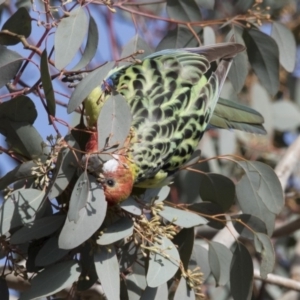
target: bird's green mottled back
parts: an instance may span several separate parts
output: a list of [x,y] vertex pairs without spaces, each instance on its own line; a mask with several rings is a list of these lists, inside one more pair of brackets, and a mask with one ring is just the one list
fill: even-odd
[[135,137],[138,141],[131,145],[132,157],[136,165],[137,172],[136,183],[143,182],[145,187],[153,185],[175,171],[190,158],[200,140],[210,118],[219,94],[219,83],[215,73],[207,72],[210,68],[210,63],[205,56],[194,53],[179,51],[175,51],[166,55],[153,55],[143,60],[141,64],[136,64],[111,72],[108,77],[113,83],[113,87],[128,100],[133,118],[132,126],[135,130]]

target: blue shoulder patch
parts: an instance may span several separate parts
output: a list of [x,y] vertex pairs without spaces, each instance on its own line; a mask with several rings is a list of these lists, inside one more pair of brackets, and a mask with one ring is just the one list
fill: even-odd
[[113,85],[113,81],[110,77],[106,79],[101,85],[101,89],[103,92],[107,90],[109,90],[113,87],[114,83]]

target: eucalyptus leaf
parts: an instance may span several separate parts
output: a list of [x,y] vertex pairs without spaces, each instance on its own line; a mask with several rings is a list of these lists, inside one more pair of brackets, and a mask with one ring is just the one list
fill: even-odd
[[35,189],[20,189],[13,192],[8,199],[4,201],[1,207],[0,214],[0,226],[1,235],[5,234],[11,229],[21,225],[27,224],[31,222],[36,218],[38,211],[43,199],[45,192]]
[[[10,80],[14,78],[22,64],[23,60],[22,56],[18,53],[9,49],[8,49],[4,46],[0,45],[0,88],[6,85]],[[2,103],[1,106],[4,104],[6,103]],[[1,35],[0,38],[1,40]]]
[[141,54],[137,55],[138,60],[139,59],[142,59],[147,56],[153,53],[153,51],[147,43],[146,43],[138,34],[134,36],[124,47],[121,54],[121,58],[127,57],[136,52],[139,50],[143,50],[144,52]]
[[128,291],[128,296],[130,300],[140,300],[142,293],[145,289],[147,286],[146,278],[145,273],[145,269],[140,263],[136,262],[132,265],[132,272],[126,276],[126,283]]
[[209,243],[209,250],[208,255],[210,267],[212,273],[216,281],[217,286],[224,286],[229,281],[230,271],[230,266],[232,258],[232,253],[228,248],[221,244],[213,241]]
[[205,46],[210,45],[216,44],[216,38],[215,33],[212,27],[208,26],[205,26],[203,30],[203,39],[204,43],[203,43]]
[[88,174],[85,170],[79,177],[76,182],[73,188],[70,200],[69,208],[68,213],[68,218],[70,222],[74,221],[76,224],[80,216],[79,215],[80,210],[84,208],[89,200],[91,195],[90,192],[90,186],[89,181]]
[[171,19],[185,21],[189,22],[190,21],[199,21],[202,19],[201,14],[199,8],[197,4],[194,0],[167,0],[167,11],[168,15]]
[[134,215],[139,216],[142,214],[142,211],[139,204],[136,202],[134,198],[130,196],[129,198],[128,198],[124,201],[119,204],[120,207],[124,210]]
[[[29,97],[22,95],[11,99],[8,101],[2,103],[0,107],[0,120],[3,119],[9,119],[10,121],[19,122],[27,122],[31,124],[32,125],[36,119],[37,117],[37,111],[34,103]],[[0,47],[0,61],[2,57],[1,54],[1,45]]]
[[176,225],[181,227],[186,228],[194,227],[200,225],[207,224],[208,222],[206,219],[194,213],[180,209],[164,206],[163,210],[159,212],[160,217],[161,216],[170,222]]
[[90,14],[89,18],[90,16],[88,31],[87,43],[86,44],[85,49],[81,57],[79,62],[77,63],[75,67],[72,68],[72,71],[76,71],[81,69],[87,66],[90,61],[92,60],[96,53],[98,44],[99,37],[98,28],[96,23],[93,17]]
[[152,288],[148,286],[146,288],[144,291],[140,300],[159,300],[168,299],[168,287],[166,283],[164,284],[163,284],[158,287]]
[[250,239],[254,239],[256,232],[267,233],[267,231],[266,224],[260,219],[252,215],[246,214],[240,214],[230,217],[232,218],[233,226],[242,237]]
[[88,28],[88,22],[86,14],[83,7],[79,7],[78,9],[74,10],[66,17],[61,20],[58,25],[55,35],[55,64],[56,68],[60,70],[64,68],[72,61],[76,54],[86,35]]
[[60,234],[58,243],[60,249],[72,249],[78,246],[90,238],[100,227],[106,215],[107,204],[104,193],[100,185],[92,175],[88,175],[90,187],[89,188],[91,195],[85,207],[79,211],[79,217],[76,223],[73,221],[71,221],[67,218]]
[[118,260],[116,255],[114,246],[98,248],[99,252],[94,255],[94,260],[97,273],[103,289],[107,299],[116,300],[120,299],[120,278]]
[[230,280],[231,292],[233,299],[241,299],[250,300],[252,295],[253,275],[253,264],[252,259],[247,249],[242,244],[238,243],[233,254],[232,261],[231,260]]
[[271,273],[274,269],[276,260],[275,253],[270,237],[265,234],[261,233],[256,233],[254,236],[254,243],[256,251],[260,253],[261,257],[261,259],[260,274],[263,279],[266,279],[268,274]]
[[178,285],[173,299],[176,300],[183,300],[181,299],[190,300],[195,300],[196,298],[196,296],[194,290],[189,287],[185,278],[183,277],[181,277],[181,278]]
[[102,245],[106,245],[111,244],[117,241],[132,235],[133,231],[133,221],[127,217],[122,217],[117,221],[102,230],[103,234],[98,238],[97,243],[97,244]]
[[76,87],[70,98],[67,109],[67,112],[70,113],[74,111],[84,100],[92,91],[94,89],[100,85],[101,85],[104,79],[107,75],[108,73],[113,67],[115,63],[114,62],[110,62],[97,69],[92,72],[82,80],[81,81]]
[[254,71],[258,77],[261,82],[268,91],[272,96],[276,94],[279,88],[279,52],[278,47],[274,39],[260,31],[256,29],[245,29],[243,32],[243,38],[246,44],[249,61]]
[[51,266],[46,268],[35,276],[31,281],[31,285],[30,289],[24,292],[19,299],[22,300],[29,300],[40,299],[47,296],[52,295],[68,287],[70,288],[75,281],[77,281],[80,274],[80,267],[77,262],[73,260],[69,260]]
[[46,217],[35,220],[32,224],[28,224],[23,227],[17,231],[12,235],[10,240],[11,244],[21,244],[27,242],[28,242],[34,239],[38,239],[42,237],[48,236],[57,230],[61,227],[65,219],[65,215],[52,215],[47,217]]
[[149,287],[157,287],[165,283],[174,276],[177,271],[179,267],[180,259],[179,254],[175,246],[169,239],[165,237],[161,237],[159,243],[155,242],[152,247],[158,250],[155,252],[150,250],[149,261],[149,265],[146,278]]
[[35,259],[35,265],[38,266],[47,266],[52,264],[63,258],[68,252],[67,250],[61,249],[58,246],[58,237],[56,236],[52,236],[54,237],[50,237],[40,250],[37,255]]
[[[4,24],[1,30],[1,31],[6,30],[7,30],[18,35],[22,35],[27,38],[31,33],[31,18],[26,8],[24,7],[20,7]],[[4,34],[0,34],[0,44],[5,45],[15,45],[19,43],[20,42],[20,38]]]
[[156,188],[152,188],[146,189],[146,190],[143,197],[143,201],[150,203],[150,202],[154,200],[154,202],[161,202],[165,200],[168,196],[170,192],[170,187],[168,186],[164,186],[162,187]]
[[296,61],[296,43],[295,38],[293,34],[286,26],[279,22],[275,21],[273,22],[272,23],[272,30],[271,35],[272,37],[276,42],[278,46],[279,50],[279,59],[281,64],[288,72],[292,72],[294,70]]
[[98,134],[98,149],[102,149],[107,148],[114,146],[113,150],[123,147],[123,145],[130,132],[132,118],[130,108],[128,103],[124,97],[120,94],[116,94],[109,97],[105,102],[100,112],[97,124]]
[[48,62],[48,57],[46,49],[42,53],[41,57],[41,61],[40,65],[41,71],[41,79],[44,91],[47,104],[47,108],[48,112],[51,116],[55,117],[56,107],[54,92],[52,84],[52,82],[49,71]]

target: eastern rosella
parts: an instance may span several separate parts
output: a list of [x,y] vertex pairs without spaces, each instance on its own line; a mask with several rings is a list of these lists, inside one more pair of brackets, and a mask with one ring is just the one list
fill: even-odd
[[[159,51],[145,58],[139,63],[113,69],[107,76],[104,84],[92,91],[85,101],[85,106],[89,127],[95,126],[101,107],[112,91],[116,91],[125,97],[131,109],[133,137],[128,140],[127,149],[123,149],[109,160],[103,164],[102,172],[100,176],[106,198],[109,203],[117,203],[124,200],[131,194],[133,186],[147,188],[158,187],[168,183],[168,178],[176,172],[183,164],[189,160],[200,140],[213,114],[222,88],[234,56],[245,49],[243,45],[235,43],[228,43],[202,47]],[[96,133],[87,146],[87,152],[97,151]]]

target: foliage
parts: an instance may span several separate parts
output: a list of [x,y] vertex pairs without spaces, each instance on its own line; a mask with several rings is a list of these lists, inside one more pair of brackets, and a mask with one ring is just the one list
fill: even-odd
[[[0,232],[1,256],[5,261],[1,278],[0,293],[8,300],[8,277],[9,273],[30,283],[30,288],[23,292],[20,299],[36,299],[68,291],[69,297],[79,297],[94,285],[100,286],[108,299],[167,299],[169,294],[176,299],[193,299],[206,296],[205,281],[211,274],[217,287],[230,285],[230,293],[234,299],[251,299],[253,278],[253,263],[249,244],[260,257],[260,274],[263,279],[275,268],[275,253],[271,240],[277,216],[284,206],[284,197],[279,180],[271,167],[266,164],[234,155],[211,155],[205,158],[197,156],[185,166],[172,187],[145,190],[135,189],[133,195],[119,205],[108,207],[100,184],[87,168],[87,159],[105,160],[122,145],[130,131],[131,117],[126,101],[119,95],[112,95],[105,104],[97,122],[99,153],[87,158],[84,151],[89,134],[84,118],[84,100],[94,88],[102,84],[106,75],[114,66],[136,62],[156,50],[191,47],[229,40],[245,44],[247,51],[237,55],[228,77],[236,94],[250,88],[255,73],[268,98],[276,94],[280,87],[280,72],[293,70],[296,57],[296,44],[292,33],[276,16],[290,1],[283,1],[281,6],[269,0],[270,6],[259,1],[174,0],[141,2],[100,0],[87,2],[72,2],[38,1],[17,3],[0,1],[2,26],[0,34],[0,133],[5,139],[5,145],[0,147],[2,160],[14,159],[16,166],[0,178],[0,189],[4,191],[0,217]],[[241,105],[221,98],[211,123],[212,127],[232,128],[261,134],[265,132],[261,124],[263,119],[260,114],[249,108],[241,112]],[[219,241],[194,235],[200,228],[227,229],[230,222],[240,237],[233,245],[224,245]],[[120,45],[114,24],[135,24],[138,33],[125,45]],[[235,170],[231,173],[212,169],[209,173],[199,169],[212,161],[228,166]],[[111,62],[100,60],[106,38],[110,39]],[[70,125],[61,107],[69,113],[76,111],[80,119],[75,126]],[[295,113],[287,128],[299,126],[299,116]],[[295,110],[277,102],[274,111]],[[44,140],[43,129],[50,126],[54,132]],[[260,30],[263,24],[272,27],[271,36]],[[221,122],[223,116],[230,116],[233,122],[229,125]],[[115,147],[105,149],[107,138],[111,138]],[[99,31],[107,35],[98,48]],[[35,125],[38,117],[42,119],[41,127]],[[196,175],[196,181],[189,180],[190,174]],[[188,190],[181,187],[192,182]],[[279,131],[285,125],[277,123]],[[252,71],[248,76],[249,63]],[[269,124],[266,116],[266,130]],[[101,17],[107,24],[100,22]]]

